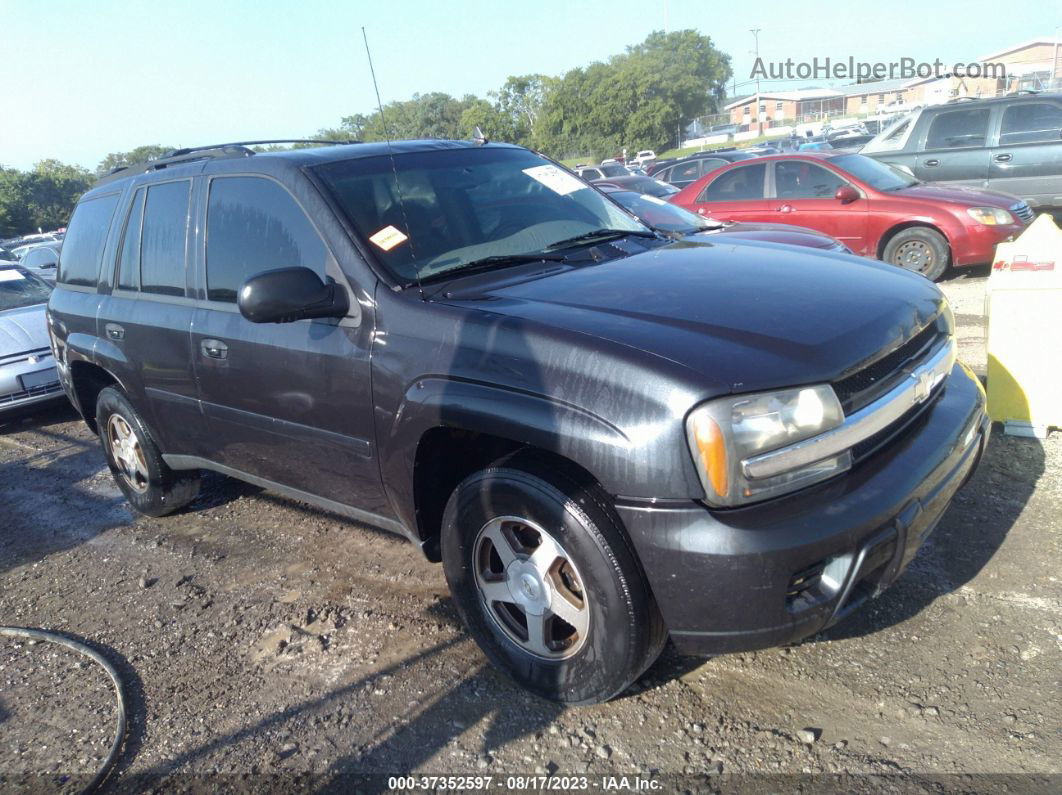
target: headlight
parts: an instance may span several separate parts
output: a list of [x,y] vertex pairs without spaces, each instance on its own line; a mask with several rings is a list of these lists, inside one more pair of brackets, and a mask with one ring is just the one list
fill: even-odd
[[1011,214],[1005,210],[999,208],[987,207],[973,207],[966,210],[971,217],[978,222],[985,225],[1005,225],[1014,224],[1015,220]]
[[828,384],[774,392],[727,397],[708,402],[692,411],[687,419],[687,438],[708,502],[717,507],[742,505],[792,491],[833,476],[851,467],[851,454],[847,452],[762,479],[745,476],[742,464],[745,459],[816,436],[841,425],[844,420],[843,410],[832,388]]

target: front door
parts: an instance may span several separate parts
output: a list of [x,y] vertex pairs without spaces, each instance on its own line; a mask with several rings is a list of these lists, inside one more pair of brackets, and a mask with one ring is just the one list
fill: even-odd
[[775,222],[816,229],[843,243],[856,253],[865,253],[868,216],[868,200],[860,193],[860,199],[846,204],[834,197],[839,187],[850,184],[838,174],[823,165],[804,160],[774,160],[774,188],[771,203]]
[[358,318],[302,320],[290,323],[254,324],[239,314],[235,297],[242,282],[256,273],[276,268],[300,266],[311,268],[322,278],[342,278],[332,254],[315,226],[290,192],[278,182],[263,176],[214,176],[206,186],[206,234],[200,304],[193,321],[192,344],[203,409],[213,433],[204,456],[222,466],[274,483],[375,513],[386,512],[375,455],[369,360],[372,315],[352,302]]
[[945,182],[983,188],[988,177],[989,161],[987,142],[990,110],[986,107],[940,111],[930,122],[924,143],[915,159],[914,174],[918,179],[933,182]]

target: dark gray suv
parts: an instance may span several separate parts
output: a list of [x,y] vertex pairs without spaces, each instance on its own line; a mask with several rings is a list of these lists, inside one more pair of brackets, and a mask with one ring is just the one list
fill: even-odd
[[1062,210],[1062,94],[1022,94],[983,100],[962,100],[920,109],[890,125],[862,148],[860,153],[908,169],[917,179],[928,182],[943,182],[997,190],[1021,197],[1034,209]]
[[892,583],[907,566],[979,459],[987,426],[981,385],[955,358],[952,315],[938,287],[921,276],[852,256],[762,242],[671,238],[658,234],[564,168],[526,149],[505,145],[425,141],[344,145],[257,154],[243,144],[182,151],[104,179],[81,199],[70,223],[49,308],[52,343],[63,388],[100,439],[115,480],[136,510],[157,517],[193,501],[201,469],[215,470],[407,537],[443,566],[459,613],[489,658],[534,693],[571,703],[597,702],[619,693],[653,662],[669,635],[685,653],[714,654],[791,642],[829,626]]

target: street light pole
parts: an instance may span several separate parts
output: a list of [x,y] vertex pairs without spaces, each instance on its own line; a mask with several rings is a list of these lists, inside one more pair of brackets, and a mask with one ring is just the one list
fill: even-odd
[[[758,137],[763,135],[762,121],[760,111],[761,102],[760,95],[760,85],[759,70],[757,70],[756,89],[755,108]],[[762,29],[756,29],[750,29],[750,33],[754,36],[755,46],[755,56],[757,63],[759,60],[758,35]]]

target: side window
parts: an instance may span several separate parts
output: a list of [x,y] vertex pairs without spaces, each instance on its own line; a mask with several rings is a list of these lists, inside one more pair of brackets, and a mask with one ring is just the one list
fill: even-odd
[[117,286],[121,289],[138,290],[139,286],[141,241],[143,214],[143,207],[146,189],[140,187],[134,195],[124,230],[122,243],[120,248]]
[[704,202],[726,202],[740,200],[764,199],[764,182],[766,170],[766,163],[760,163],[755,165],[743,166],[722,173],[709,184],[702,193],[697,201]]
[[287,191],[272,180],[254,177],[216,177],[210,183],[207,224],[206,267],[208,300],[235,302],[238,288],[248,277],[266,270],[288,267],[308,267],[324,279],[328,254],[325,245],[303,211]]
[[677,182],[688,182],[697,180],[701,174],[700,165],[700,161],[693,161],[688,163],[675,166],[672,172],[672,179]]
[[674,167],[669,167],[653,172],[652,177],[661,181],[667,182],[671,182],[671,176],[674,171]]
[[778,198],[800,199],[833,198],[838,188],[845,184],[845,181],[824,167],[804,161],[794,160],[780,160],[775,162],[776,194]]
[[930,125],[925,146],[926,149],[945,149],[985,146],[989,114],[989,109],[980,109],[959,110],[939,113],[932,121]]
[[1062,140],[1062,106],[1054,103],[1022,103],[1011,105],[1004,110],[998,144],[1005,146],[1024,143],[1051,142]]
[[185,268],[190,188],[191,182],[187,180],[153,185],[147,188],[141,235],[141,254],[140,271],[141,291],[148,293],[181,296],[185,295]]
[[54,267],[57,262],[57,255],[55,250],[47,246],[43,246],[29,251],[25,254],[20,263],[24,267],[37,269]]
[[77,205],[69,225],[60,259],[57,282],[63,284],[89,286],[93,287],[97,285],[104,247],[112,218],[119,198],[117,193],[83,201]]

